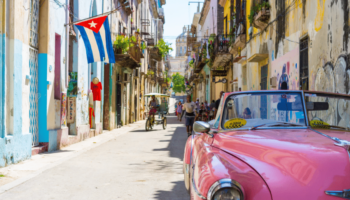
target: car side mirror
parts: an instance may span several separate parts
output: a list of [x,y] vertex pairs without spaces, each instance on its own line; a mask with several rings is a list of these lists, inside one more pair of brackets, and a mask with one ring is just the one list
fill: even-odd
[[193,130],[196,132],[205,133],[209,133],[210,129],[210,124],[202,121],[199,121],[195,122],[193,126]]

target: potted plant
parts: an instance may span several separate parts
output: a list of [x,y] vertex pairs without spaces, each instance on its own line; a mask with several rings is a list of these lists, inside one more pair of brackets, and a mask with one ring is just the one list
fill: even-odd
[[114,43],[114,49],[115,47],[116,54],[122,54],[126,53],[129,48],[129,40],[126,36],[122,35],[118,35],[116,38],[116,39]]

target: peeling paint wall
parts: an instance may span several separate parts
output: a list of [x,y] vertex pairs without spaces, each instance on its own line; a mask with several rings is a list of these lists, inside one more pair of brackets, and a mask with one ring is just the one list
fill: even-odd
[[[350,50],[349,43],[349,2],[346,0],[328,0],[309,1],[303,0],[289,1],[270,0],[271,7],[270,12],[269,26],[264,30],[253,28],[253,37],[247,37],[247,59],[257,53],[264,54],[268,54],[267,62],[269,67],[268,80],[275,76],[275,70],[278,71],[284,70],[282,65],[279,69],[273,69],[271,63],[288,54],[298,48],[301,38],[309,37],[308,52],[309,80],[309,90],[335,91],[335,92],[348,93],[349,82],[348,73],[349,66],[347,58]],[[247,89],[258,90],[256,79],[260,81],[260,73],[261,63],[248,63],[247,66],[248,85]],[[247,0],[247,14],[251,9],[248,5],[252,5],[252,0]],[[298,80],[295,86],[291,87],[298,89],[300,84]],[[339,92],[335,90],[335,85],[339,85]],[[298,57],[300,54],[293,53],[293,57]],[[270,86],[268,81],[268,89]]]

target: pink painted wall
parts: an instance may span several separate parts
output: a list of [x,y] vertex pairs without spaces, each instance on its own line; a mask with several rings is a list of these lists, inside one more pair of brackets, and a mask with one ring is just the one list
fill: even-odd
[[289,91],[290,90],[298,90],[299,88],[299,47],[298,47],[293,50],[287,53],[283,56],[274,61],[272,61],[271,66],[271,77],[277,77],[277,87],[275,88],[269,88],[272,89],[279,89],[283,81],[287,83]]

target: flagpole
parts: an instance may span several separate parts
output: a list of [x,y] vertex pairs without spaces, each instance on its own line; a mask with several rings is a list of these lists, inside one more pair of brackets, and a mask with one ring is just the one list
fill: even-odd
[[102,16],[111,14],[119,10],[122,6],[117,7],[115,10],[113,10],[105,13],[99,14],[101,15],[96,15],[92,17],[83,19],[82,20],[78,20],[71,23],[68,23],[63,26],[72,25],[73,25],[79,22],[80,22],[91,19],[97,18]]

